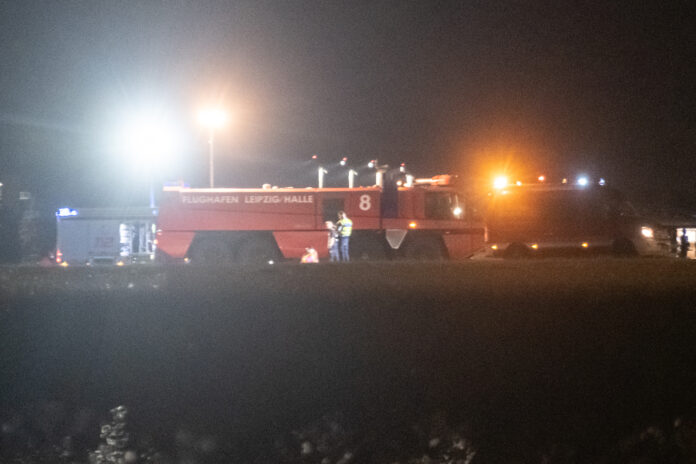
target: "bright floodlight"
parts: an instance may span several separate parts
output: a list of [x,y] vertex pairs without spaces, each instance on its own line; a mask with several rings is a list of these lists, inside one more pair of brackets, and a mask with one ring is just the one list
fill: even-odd
[[133,116],[123,131],[124,150],[134,160],[143,161],[152,167],[159,166],[163,163],[166,156],[170,156],[175,147],[176,134],[169,125],[164,114],[154,111],[145,111]]
[[199,111],[198,116],[198,120],[200,124],[207,128],[212,129],[219,129],[223,127],[227,121],[227,114],[222,109],[218,108],[207,108]]
[[505,176],[499,176],[494,179],[493,185],[495,189],[501,189],[505,188],[508,184],[508,178]]
[[587,186],[589,181],[587,177],[586,176],[582,176],[577,179],[577,184],[581,186]]

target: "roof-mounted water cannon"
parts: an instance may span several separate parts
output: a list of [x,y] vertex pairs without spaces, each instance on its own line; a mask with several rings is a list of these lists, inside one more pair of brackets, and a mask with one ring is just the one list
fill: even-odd
[[420,178],[414,179],[415,185],[432,185],[445,186],[451,184],[451,176],[446,174],[444,175],[437,175],[430,178]]

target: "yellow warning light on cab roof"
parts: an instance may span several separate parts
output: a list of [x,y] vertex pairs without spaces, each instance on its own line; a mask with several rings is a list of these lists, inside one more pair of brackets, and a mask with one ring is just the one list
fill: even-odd
[[494,250],[497,250],[498,248],[499,247],[495,244],[494,244],[490,247]]
[[69,265],[67,261],[64,261],[59,264],[62,267],[68,267],[68,265]]
[[584,242],[580,245],[584,248],[588,248],[589,246],[588,242]]
[[544,182],[546,179],[544,175],[540,175],[539,177],[538,175],[538,181],[540,182]]
[[539,248],[538,244],[535,243],[531,245],[531,248],[535,250],[537,250]]
[[410,228],[415,228],[417,227],[417,223],[415,222],[410,222],[409,225]]

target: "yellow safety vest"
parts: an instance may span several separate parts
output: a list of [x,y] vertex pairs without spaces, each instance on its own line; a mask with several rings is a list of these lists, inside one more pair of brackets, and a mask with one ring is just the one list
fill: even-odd
[[347,219],[342,219],[338,221],[338,229],[341,237],[351,237],[353,223],[350,219],[346,218]]

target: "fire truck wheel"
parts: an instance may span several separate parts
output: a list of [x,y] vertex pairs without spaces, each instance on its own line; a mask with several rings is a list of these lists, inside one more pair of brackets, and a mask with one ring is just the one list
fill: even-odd
[[409,260],[443,260],[445,257],[441,241],[436,237],[417,237],[406,243],[403,251],[402,258]]
[[271,239],[260,237],[252,237],[242,242],[239,246],[237,253],[237,261],[244,264],[265,264],[271,261],[275,261],[279,260],[280,256],[277,246]]
[[232,251],[228,243],[221,239],[211,238],[204,238],[197,241],[192,248],[190,255],[190,257],[192,264],[211,265],[215,265],[228,264],[232,262]]

